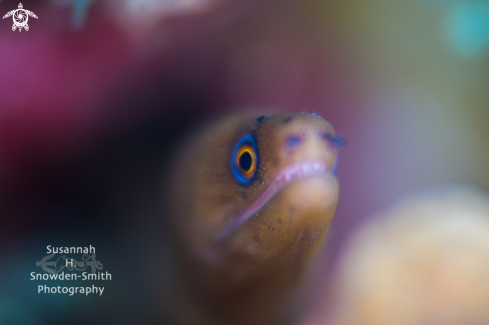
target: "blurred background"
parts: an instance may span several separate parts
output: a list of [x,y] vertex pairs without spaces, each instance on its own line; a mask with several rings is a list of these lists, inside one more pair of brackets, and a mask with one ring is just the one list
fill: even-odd
[[[330,280],[350,236],[377,211],[417,190],[450,183],[466,183],[486,191],[489,187],[489,0],[342,1],[236,0],[75,0],[25,1],[23,6],[40,18],[29,18],[29,31],[12,31],[12,17],[0,20],[0,258],[0,324],[95,324],[115,319],[109,306],[127,308],[117,312],[123,323],[152,317],[143,311],[158,302],[143,294],[151,284],[122,282],[123,275],[149,271],[141,266],[154,256],[138,250],[135,243],[144,239],[151,227],[144,224],[142,215],[153,215],[147,201],[156,204],[163,165],[171,160],[179,138],[214,116],[245,111],[316,112],[327,120],[348,140],[348,148],[340,153],[338,173],[341,186],[340,199],[325,251],[321,255],[321,289],[311,306],[311,319],[323,319],[328,313]],[[37,294],[37,282],[28,280],[30,272],[40,272],[35,262],[46,256],[46,246],[96,246],[98,258],[115,279],[110,282],[97,282],[107,290],[102,297],[70,297],[60,294]],[[18,1],[0,0],[1,16],[18,7]]]

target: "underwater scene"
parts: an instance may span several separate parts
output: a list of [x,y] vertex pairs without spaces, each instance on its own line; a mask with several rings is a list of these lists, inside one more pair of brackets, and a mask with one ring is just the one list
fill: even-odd
[[173,325],[352,325],[489,324],[489,0],[345,0],[44,0],[40,1],[0,0],[0,259],[0,325],[168,324]]

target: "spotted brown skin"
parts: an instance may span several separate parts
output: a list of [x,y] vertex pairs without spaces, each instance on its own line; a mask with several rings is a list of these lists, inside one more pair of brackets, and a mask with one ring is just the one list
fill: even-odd
[[[305,271],[322,243],[334,215],[338,197],[338,182],[331,172],[336,159],[337,150],[330,139],[334,136],[334,131],[330,124],[320,117],[309,113],[293,113],[269,116],[264,118],[248,117],[232,117],[214,124],[190,141],[176,161],[171,173],[173,177],[167,192],[170,220],[179,252],[178,258],[194,307],[200,310],[199,324],[287,324],[297,312],[293,301],[298,292]],[[231,158],[237,142],[248,133],[255,140],[257,160],[256,171],[249,184],[239,184],[231,169]],[[252,206],[258,206],[257,211],[246,216]],[[274,192],[268,188],[280,184]],[[311,173],[298,177],[307,171]]]

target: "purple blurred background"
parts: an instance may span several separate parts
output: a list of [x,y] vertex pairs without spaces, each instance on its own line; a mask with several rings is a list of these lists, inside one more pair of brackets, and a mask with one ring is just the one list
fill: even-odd
[[[338,173],[341,186],[340,202],[323,257],[325,266],[334,264],[349,233],[373,212],[415,189],[451,182],[465,182],[489,190],[489,88],[489,0],[343,1],[213,0],[166,1],[136,0],[23,1],[24,8],[33,11],[40,19],[29,18],[30,31],[12,32],[12,18],[0,20],[0,255],[5,262],[0,268],[0,323],[26,324],[66,323],[75,312],[78,318],[73,324],[111,320],[110,314],[93,319],[77,310],[82,302],[98,309],[99,302],[41,296],[27,274],[36,270],[33,263],[45,256],[45,245],[96,246],[109,269],[112,254],[124,256],[119,246],[147,194],[153,190],[163,162],[171,159],[171,153],[180,138],[202,122],[221,114],[246,110],[286,112],[315,111],[326,119],[348,140],[348,148],[341,152]],[[107,304],[114,292],[124,297],[126,286],[108,283]],[[0,1],[1,16],[19,6],[16,1]],[[112,271],[115,275],[117,262],[115,256]],[[135,238],[145,238],[143,229]]]

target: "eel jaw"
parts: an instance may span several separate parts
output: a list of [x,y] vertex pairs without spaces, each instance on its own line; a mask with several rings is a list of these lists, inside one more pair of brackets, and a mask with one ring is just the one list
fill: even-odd
[[281,190],[287,186],[293,183],[303,179],[315,176],[327,175],[331,175],[331,171],[322,161],[312,160],[295,162],[282,169],[260,197],[241,215],[237,218],[232,220],[217,238],[218,243],[225,240],[240,226],[257,212],[271,199]]

